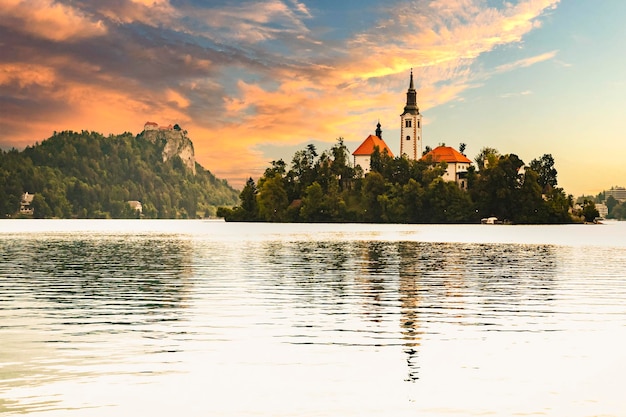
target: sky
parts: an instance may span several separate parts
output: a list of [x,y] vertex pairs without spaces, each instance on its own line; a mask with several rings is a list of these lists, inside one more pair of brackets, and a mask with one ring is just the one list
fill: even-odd
[[553,0],[265,0],[0,0],[0,149],[23,148],[49,138],[56,130],[95,131],[103,134],[140,133],[148,120],[162,125],[179,124],[194,142],[196,161],[238,189],[249,176],[257,180],[272,161],[282,158],[289,164],[294,152],[313,143],[321,153],[343,138],[351,153],[381,122],[384,139],[395,154],[399,154],[400,120],[412,68],[423,120],[423,142],[428,146],[467,144],[466,153],[472,160],[486,145],[504,154],[514,153],[527,163],[548,153],[554,156],[559,185],[570,195],[595,194],[612,186],[626,186],[626,137],[623,124],[626,107],[626,0]]

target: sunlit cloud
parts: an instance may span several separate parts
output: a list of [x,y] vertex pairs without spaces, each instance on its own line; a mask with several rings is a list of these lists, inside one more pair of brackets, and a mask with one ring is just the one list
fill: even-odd
[[53,41],[67,41],[73,39],[105,35],[107,30],[102,21],[91,19],[76,8],[51,0],[0,0],[0,26],[9,28],[15,31]]
[[518,68],[522,68],[531,66],[538,63],[552,59],[555,57],[558,51],[553,51],[545,53],[535,56],[523,59],[510,63],[505,64],[498,66],[495,70],[496,73],[507,72]]
[[[556,50],[476,73],[472,67],[478,57],[498,46],[521,42],[524,35],[539,26],[539,18],[556,6],[559,0],[527,0],[496,9],[479,0],[412,1],[378,6],[378,21],[341,39],[323,40],[310,24],[317,16],[300,0],[284,0],[227,2],[222,6],[179,4],[165,0],[84,1],[73,7],[48,0],[1,0],[0,34],[10,35],[12,40],[3,40],[7,53],[0,57],[0,85],[7,93],[6,113],[0,116],[0,131],[31,121],[19,133],[0,137],[1,147],[25,145],[49,136],[55,129],[94,130],[104,133],[139,132],[147,120],[162,124],[179,123],[193,139],[198,162],[239,186],[252,173],[262,173],[269,159],[262,151],[264,144],[292,145],[310,141],[334,142],[340,136],[350,140],[362,140],[372,130],[376,120],[389,127],[397,125],[411,68],[415,74],[420,108],[424,110],[457,100],[485,74],[509,71],[554,58]],[[32,35],[57,43],[52,52],[27,38]],[[33,13],[30,6],[50,13]]]

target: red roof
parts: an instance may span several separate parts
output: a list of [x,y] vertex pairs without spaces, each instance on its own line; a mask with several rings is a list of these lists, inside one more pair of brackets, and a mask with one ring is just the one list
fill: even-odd
[[453,148],[445,146],[439,146],[428,153],[421,158],[423,160],[430,158],[435,162],[458,163],[473,163],[468,158]]
[[377,145],[381,154],[386,150],[389,156],[393,158],[393,154],[390,149],[384,141],[384,140],[374,135],[369,135],[359,147],[354,151],[352,155],[356,156],[363,155],[371,155],[374,153],[374,149]]

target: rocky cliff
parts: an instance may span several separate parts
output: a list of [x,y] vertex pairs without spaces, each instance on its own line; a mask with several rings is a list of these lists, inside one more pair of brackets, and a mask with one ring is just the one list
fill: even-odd
[[196,171],[193,143],[187,136],[187,132],[183,130],[177,125],[173,127],[169,126],[165,128],[156,126],[156,124],[148,122],[145,126],[144,131],[138,136],[142,136],[153,143],[163,146],[162,157],[164,162],[176,156],[179,156],[187,168],[195,175]]

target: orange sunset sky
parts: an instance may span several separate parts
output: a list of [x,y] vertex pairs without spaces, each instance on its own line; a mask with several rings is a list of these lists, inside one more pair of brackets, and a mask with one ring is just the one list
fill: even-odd
[[0,0],[0,149],[23,148],[63,130],[93,130],[107,135],[125,132],[140,133],[146,120],[165,125],[179,123],[193,140],[198,163],[238,188],[250,175],[256,180],[272,160],[283,158],[289,163],[293,152],[313,142],[321,152],[343,136],[351,152],[382,122],[383,137],[396,155],[399,151],[399,125],[411,68],[414,72],[419,106],[424,118],[424,146],[467,144],[466,154],[472,159],[485,145],[516,154],[527,163],[547,152],[555,156],[559,185],[572,195],[593,194],[615,185],[626,186],[626,164],[618,158],[626,154],[622,112],[626,103],[625,2],[621,0],[586,1],[532,0],[506,1],[494,0],[334,1],[322,0],[214,1],[178,0]]

